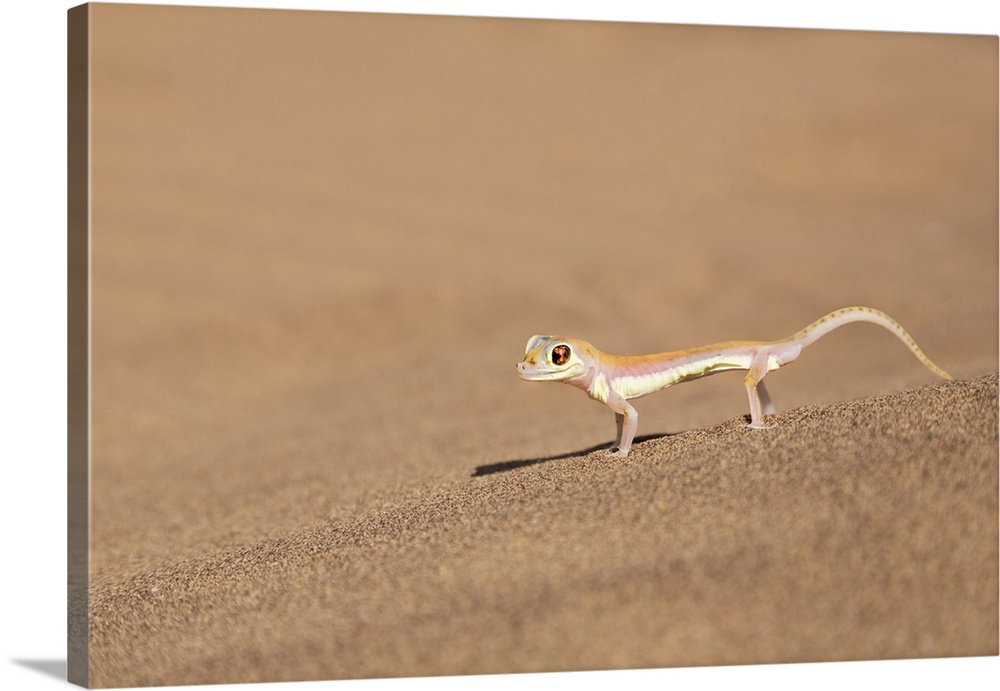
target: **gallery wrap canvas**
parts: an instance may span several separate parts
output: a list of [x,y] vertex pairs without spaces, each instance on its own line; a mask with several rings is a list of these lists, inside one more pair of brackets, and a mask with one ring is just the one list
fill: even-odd
[[[69,678],[78,685],[121,687],[998,655],[997,366],[998,352],[997,37],[93,3],[69,10]],[[953,380],[942,381],[884,329],[854,323],[828,335],[767,380],[777,411],[768,430],[748,430],[743,372],[698,379],[639,400],[639,436],[628,457],[612,457],[615,416],[571,387],[521,381],[515,370],[533,333],[576,336],[616,354],[657,353],[734,339],[782,339],[836,308],[859,304],[891,313]]]

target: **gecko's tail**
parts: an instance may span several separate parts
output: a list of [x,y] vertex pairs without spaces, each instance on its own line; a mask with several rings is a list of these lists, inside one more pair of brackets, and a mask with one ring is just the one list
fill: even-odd
[[797,341],[804,347],[814,342],[831,331],[848,323],[860,321],[878,324],[895,334],[927,368],[944,379],[951,380],[952,376],[936,365],[926,356],[907,331],[895,320],[885,313],[872,308],[861,306],[854,306],[837,310],[828,314],[792,336],[790,340]]

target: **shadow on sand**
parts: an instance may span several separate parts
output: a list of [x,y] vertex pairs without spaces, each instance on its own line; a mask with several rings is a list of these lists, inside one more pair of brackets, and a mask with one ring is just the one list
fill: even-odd
[[[504,461],[500,462],[477,466],[472,476],[477,477],[513,470],[536,464],[550,461],[584,456],[599,450],[612,448],[613,442],[608,442],[583,449],[545,457]],[[667,433],[641,435],[634,438],[633,444],[669,436]]]

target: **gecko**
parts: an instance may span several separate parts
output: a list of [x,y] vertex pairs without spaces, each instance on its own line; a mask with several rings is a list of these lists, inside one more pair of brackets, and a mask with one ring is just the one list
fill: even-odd
[[776,412],[762,380],[766,374],[794,361],[803,349],[834,329],[852,322],[870,322],[888,329],[904,342],[920,362],[940,377],[950,380],[951,376],[932,362],[903,327],[886,313],[869,307],[855,306],[835,310],[789,337],[774,341],[728,341],[684,350],[637,356],[617,356],[602,352],[584,340],[557,336],[534,335],[526,342],[524,359],[515,367],[519,376],[526,381],[558,381],[585,390],[589,397],[606,405],[616,414],[617,438],[609,453],[614,456],[627,456],[636,432],[638,415],[629,400],[650,394],[679,383],[728,370],[748,370],[744,380],[750,408],[750,429],[770,429],[775,425],[765,425],[763,415]]

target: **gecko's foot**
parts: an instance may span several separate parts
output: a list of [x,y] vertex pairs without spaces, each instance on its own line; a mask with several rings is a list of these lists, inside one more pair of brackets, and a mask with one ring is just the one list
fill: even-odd
[[628,449],[623,450],[619,447],[615,446],[617,447],[612,447],[609,451],[609,456],[620,457],[624,457],[628,455]]
[[774,429],[777,425],[769,425],[749,423],[745,427],[752,429],[765,430]]

